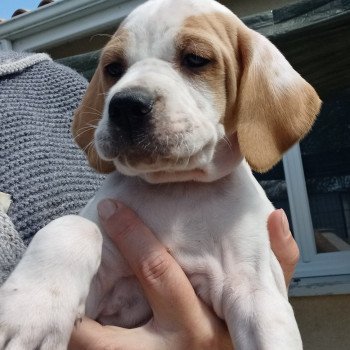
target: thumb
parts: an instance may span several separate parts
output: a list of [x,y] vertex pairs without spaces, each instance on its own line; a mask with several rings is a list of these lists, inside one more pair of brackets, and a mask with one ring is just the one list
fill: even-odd
[[292,278],[297,263],[299,259],[299,249],[295,241],[289,228],[288,218],[282,208],[271,213],[268,219],[268,228],[270,239],[271,247],[274,253],[281,265],[284,275],[287,286],[288,286]]
[[198,304],[198,312],[200,308],[200,305],[191,284],[182,270],[165,248],[155,237],[150,230],[131,209],[118,202],[108,199],[99,203],[98,209],[102,225],[106,232],[118,248],[127,261],[137,277],[144,291],[154,313],[154,321],[159,322],[162,326],[171,328],[175,325],[191,324],[192,320],[191,317],[195,317],[196,312],[189,316],[187,310],[194,309],[194,305]]

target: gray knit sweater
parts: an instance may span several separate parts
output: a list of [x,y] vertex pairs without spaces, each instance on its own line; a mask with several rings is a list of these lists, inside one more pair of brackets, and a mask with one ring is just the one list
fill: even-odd
[[74,144],[70,131],[70,126],[74,110],[77,106],[87,86],[86,80],[70,69],[53,62],[46,54],[20,54],[12,52],[0,52],[0,191],[10,194],[13,201],[7,216],[0,209],[0,284],[7,276],[23,253],[25,247],[36,232],[53,219],[66,214],[77,213],[93,195],[103,178],[91,170],[82,151]]

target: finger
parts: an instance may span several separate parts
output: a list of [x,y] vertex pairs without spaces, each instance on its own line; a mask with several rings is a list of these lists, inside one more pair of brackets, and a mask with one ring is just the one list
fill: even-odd
[[110,200],[105,200],[100,203],[98,208],[102,225],[105,230],[124,256],[135,273],[143,288],[154,314],[154,321],[159,324],[165,329],[168,327],[172,328],[176,323],[182,326],[185,324],[192,324],[200,309],[201,305],[188,279],[182,270],[165,248],[132,210],[121,203]]
[[299,249],[293,237],[289,228],[288,220],[285,213],[282,208],[274,211],[269,217],[268,222],[268,229],[270,237],[271,247],[273,251],[281,265],[282,269],[284,273],[286,283],[288,286],[290,282],[295,270],[296,265],[299,259]]
[[[161,339],[150,332],[145,331],[147,330],[143,327],[132,329],[128,329],[112,326],[103,326],[96,322],[84,316],[81,323],[79,323],[74,327],[69,344],[68,350],[83,350],[106,349],[114,349],[137,350],[156,349],[161,348],[159,345]],[[140,344],[140,339],[142,339],[142,344]]]
[[103,326],[96,322],[86,317],[84,317],[81,322],[79,322],[75,325],[73,330],[68,348],[68,350],[93,349],[100,345],[100,343],[103,339],[105,334],[104,333]]

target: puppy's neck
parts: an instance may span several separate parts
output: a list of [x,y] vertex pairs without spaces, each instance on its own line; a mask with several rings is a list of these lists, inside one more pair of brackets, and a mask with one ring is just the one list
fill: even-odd
[[237,135],[235,134],[229,137],[223,138],[217,145],[214,156],[212,161],[204,167],[186,171],[180,171],[170,172],[162,171],[143,174],[139,176],[146,181],[153,184],[160,183],[189,182],[214,182],[228,175],[242,162],[243,158],[239,149]]

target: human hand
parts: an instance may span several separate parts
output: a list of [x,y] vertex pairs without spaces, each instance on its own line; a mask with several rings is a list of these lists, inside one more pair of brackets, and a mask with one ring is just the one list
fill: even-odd
[[294,273],[296,266],[299,260],[300,254],[299,249],[296,242],[293,237],[289,227],[288,219],[283,209],[278,209],[271,213],[268,219],[268,228],[270,239],[271,247],[280,264],[282,268],[287,288],[290,283]]
[[[197,349],[232,349],[231,341],[225,324],[198,298],[185,274],[169,253],[154,236],[150,230],[145,226],[133,211],[122,204],[108,200],[100,203],[99,210],[102,225],[130,265],[142,286],[153,311],[153,318],[144,326],[133,329],[125,329],[113,326],[103,326],[92,320],[86,318],[73,330],[69,350],[76,350],[122,349],[126,350]],[[289,284],[299,253],[297,246],[290,233],[288,223],[284,218],[284,211],[276,210],[270,215],[268,223],[272,248],[281,264],[287,284]]]

